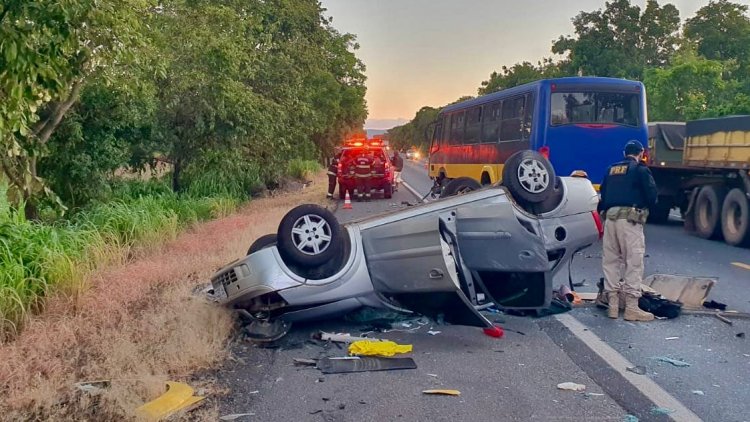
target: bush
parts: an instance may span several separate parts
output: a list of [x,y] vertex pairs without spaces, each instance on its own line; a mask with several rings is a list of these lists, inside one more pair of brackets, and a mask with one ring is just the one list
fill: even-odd
[[199,158],[192,162],[184,170],[182,178],[186,193],[194,197],[228,197],[243,201],[264,188],[260,175],[260,167],[257,163],[246,160],[229,151],[209,151],[203,153]]
[[297,159],[293,159],[288,162],[287,167],[287,174],[292,177],[298,179],[303,180],[307,180],[312,173],[319,171],[321,167],[316,161],[308,160]]

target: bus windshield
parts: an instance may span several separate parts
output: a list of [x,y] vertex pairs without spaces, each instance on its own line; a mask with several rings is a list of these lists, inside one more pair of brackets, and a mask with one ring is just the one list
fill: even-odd
[[630,126],[638,126],[640,113],[640,93],[593,92],[554,92],[551,96],[551,126],[557,126],[571,124],[610,124]]

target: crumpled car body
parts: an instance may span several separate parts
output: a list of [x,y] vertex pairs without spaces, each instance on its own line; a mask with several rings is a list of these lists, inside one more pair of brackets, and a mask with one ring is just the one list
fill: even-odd
[[343,226],[346,248],[340,263],[327,263],[329,271],[323,276],[285,261],[277,245],[272,244],[228,265],[217,272],[212,279],[213,292],[222,303],[255,319],[269,321],[278,319],[287,322],[326,318],[349,312],[363,306],[383,307],[414,312],[455,324],[488,327],[492,324],[476,309],[478,293],[482,294],[503,309],[540,309],[548,307],[552,297],[552,279],[571,259],[576,252],[594,243],[601,235],[601,223],[596,213],[597,195],[589,180],[578,178],[560,178],[564,194],[560,205],[552,211],[541,215],[532,215],[519,206],[503,186],[496,186],[352,222]]

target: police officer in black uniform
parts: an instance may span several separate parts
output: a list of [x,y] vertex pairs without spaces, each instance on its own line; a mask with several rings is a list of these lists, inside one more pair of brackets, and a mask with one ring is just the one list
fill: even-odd
[[649,321],[654,319],[652,314],[641,310],[638,306],[638,300],[641,295],[641,285],[644,268],[645,241],[643,227],[648,216],[648,210],[657,203],[657,187],[649,169],[642,161],[644,146],[637,141],[629,141],[624,148],[625,159],[609,167],[600,189],[601,197],[599,209],[605,219],[603,246],[603,269],[605,276],[604,290],[606,294],[609,308],[608,316],[616,320],[619,316],[619,307],[621,297],[625,302],[624,319],[630,321]]

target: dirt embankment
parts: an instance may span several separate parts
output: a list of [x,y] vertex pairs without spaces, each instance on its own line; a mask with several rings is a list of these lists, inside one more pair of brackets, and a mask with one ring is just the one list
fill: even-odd
[[[287,192],[251,201],[235,215],[197,225],[162,247],[126,264],[99,271],[92,276],[92,288],[74,302],[63,298],[52,298],[46,310],[33,319],[18,339],[0,347],[0,420],[52,419],[109,420],[133,417],[135,407],[163,393],[166,380],[186,380],[197,370],[220,362],[226,355],[226,344],[234,325],[234,319],[229,312],[192,294],[196,286],[207,281],[217,268],[243,255],[253,240],[262,235],[275,232],[281,217],[292,207],[304,202],[325,203],[326,176],[322,173],[315,176],[312,184]],[[74,383],[108,379],[109,385],[100,396],[91,396],[76,389]],[[204,409],[203,418],[212,418],[212,409]],[[198,386],[209,391],[211,386]]]

